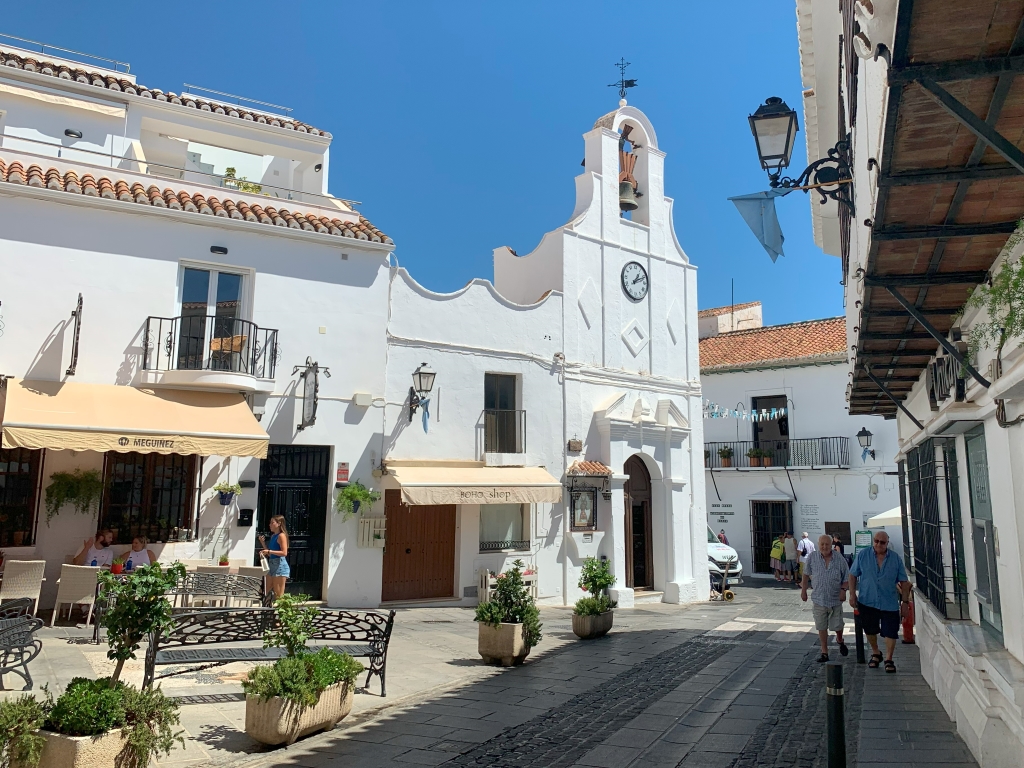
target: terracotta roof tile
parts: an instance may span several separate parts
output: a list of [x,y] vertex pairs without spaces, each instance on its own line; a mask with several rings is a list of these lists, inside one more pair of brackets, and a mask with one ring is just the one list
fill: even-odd
[[331,139],[333,134],[292,119],[245,109],[237,105],[219,103],[191,94],[177,94],[149,88],[127,79],[31,57],[27,57],[7,50],[0,49],[0,65],[87,84],[106,89],[130,94],[200,110],[297,131]]
[[591,461],[581,461],[577,460],[571,465],[567,471],[567,475],[580,476],[606,476],[612,474],[612,470],[608,467],[599,462]]
[[210,215],[327,234],[353,239],[392,244],[392,240],[362,216],[355,222],[309,214],[239,201],[170,189],[160,190],[155,184],[146,187],[137,182],[130,185],[127,181],[102,177],[98,180],[87,172],[80,177],[72,170],[64,172],[52,167],[44,171],[39,165],[32,165],[26,170],[20,161],[12,161],[8,164],[0,157],[0,183],[19,184],[155,207],[186,211],[202,215]]
[[847,347],[845,317],[836,317],[725,333],[699,340],[700,364],[702,373],[733,368],[746,368],[783,362],[794,364],[826,359],[845,359]]
[[744,309],[760,305],[761,301],[756,301],[739,304],[701,310],[697,313],[699,318],[718,316],[724,315],[736,310]]

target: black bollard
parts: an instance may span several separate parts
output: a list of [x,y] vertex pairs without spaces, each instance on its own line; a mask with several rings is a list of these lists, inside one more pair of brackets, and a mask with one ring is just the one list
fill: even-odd
[[856,659],[857,663],[862,664],[866,663],[864,637],[858,608],[854,610],[854,627],[855,639]]
[[839,662],[829,662],[826,667],[826,735],[828,754],[827,768],[847,768],[846,753],[844,709],[843,665]]

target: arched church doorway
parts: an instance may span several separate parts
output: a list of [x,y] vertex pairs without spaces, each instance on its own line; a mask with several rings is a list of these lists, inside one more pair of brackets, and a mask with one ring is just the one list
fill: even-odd
[[624,488],[626,548],[626,586],[635,589],[652,589],[654,584],[652,554],[651,480],[650,475],[642,459],[635,454],[626,461],[623,471],[629,476]]

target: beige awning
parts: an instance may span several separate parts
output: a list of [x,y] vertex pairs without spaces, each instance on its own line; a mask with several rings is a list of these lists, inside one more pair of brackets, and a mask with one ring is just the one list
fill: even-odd
[[390,470],[402,489],[403,502],[410,505],[491,504],[517,503],[557,503],[562,501],[562,484],[542,467],[463,467],[416,466],[412,467],[396,467]]
[[870,528],[892,526],[899,526],[902,522],[902,511],[901,507],[896,507],[887,511],[872,517],[867,520],[866,527]]
[[242,395],[238,394],[180,390],[147,390],[128,386],[10,379],[0,395],[0,417],[2,421],[2,447],[106,452],[111,451],[167,454],[266,457],[269,437],[256,420]]

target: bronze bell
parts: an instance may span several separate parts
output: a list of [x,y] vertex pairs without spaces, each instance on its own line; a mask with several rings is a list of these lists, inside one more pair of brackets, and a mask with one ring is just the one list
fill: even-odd
[[628,181],[621,181],[619,184],[619,202],[620,210],[625,211],[632,211],[638,209],[638,204],[636,200],[632,183]]

